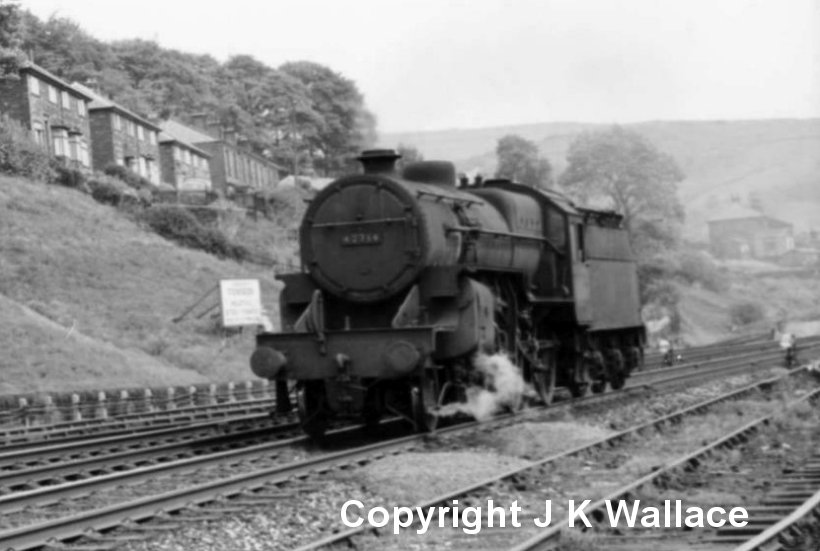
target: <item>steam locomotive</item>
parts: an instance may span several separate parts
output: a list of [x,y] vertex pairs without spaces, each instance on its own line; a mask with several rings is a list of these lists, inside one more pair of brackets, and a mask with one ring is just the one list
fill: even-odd
[[421,431],[434,429],[442,406],[463,400],[470,385],[489,385],[493,382],[476,370],[472,361],[477,352],[506,352],[545,404],[551,403],[556,385],[566,386],[574,396],[622,387],[630,373],[642,364],[645,334],[640,315],[636,266],[620,214],[583,208],[556,191],[534,188],[499,179],[458,187],[454,164],[438,161],[410,163],[399,172],[393,150],[370,150],[358,157],[364,173],[337,178],[310,202],[300,228],[301,272],[277,276],[285,283],[280,298],[282,333],[260,332],[250,362],[255,375],[276,381],[278,408],[290,410],[288,387],[295,384],[297,408],[304,431],[316,437],[324,433],[330,418],[357,415],[371,425],[388,411],[406,417]]

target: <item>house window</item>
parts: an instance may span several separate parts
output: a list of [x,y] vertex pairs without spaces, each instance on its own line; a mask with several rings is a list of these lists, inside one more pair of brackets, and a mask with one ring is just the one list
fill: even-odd
[[31,93],[36,96],[40,96],[41,93],[40,88],[40,81],[36,77],[32,75],[28,75],[28,79],[29,87]]
[[48,93],[49,101],[52,103],[57,104],[58,100],[58,93],[57,89],[53,86],[52,85],[48,85]]
[[77,107],[78,113],[81,117],[85,117],[86,115],[86,108],[85,101],[81,99],[80,98],[77,102]]
[[115,113],[113,116],[114,123],[114,127],[117,131],[122,129],[122,120],[120,116],[120,115]]
[[174,158],[177,162],[182,160],[182,150],[178,147],[175,146],[173,149],[174,154]]
[[67,91],[62,91],[61,94],[62,103],[62,107],[66,109],[70,109],[70,96]]
[[149,131],[149,143],[152,145],[156,145],[157,141],[157,136],[156,132],[152,131]]
[[187,164],[191,164],[191,156],[190,151],[186,149],[185,151],[184,149],[184,162]]
[[67,156],[69,152],[67,131],[64,129],[52,129],[53,140],[54,154],[57,156]]
[[137,128],[137,135],[139,140],[143,141],[145,140],[144,129],[143,127],[138,125]]

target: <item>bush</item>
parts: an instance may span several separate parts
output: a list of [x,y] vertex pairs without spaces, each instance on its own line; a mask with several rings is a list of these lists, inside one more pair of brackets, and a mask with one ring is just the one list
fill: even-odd
[[240,245],[232,243],[220,230],[207,227],[201,224],[191,212],[181,207],[163,205],[153,207],[144,211],[142,218],[157,234],[190,248],[199,249],[222,258],[230,258],[241,261],[247,259],[249,255],[248,251]]
[[17,175],[45,182],[52,182],[55,176],[53,162],[49,155],[33,140],[28,130],[18,122],[4,116],[0,121],[0,172],[13,175]]
[[747,301],[732,305],[729,312],[732,323],[736,325],[747,325],[762,320],[764,317],[764,312],[762,306],[755,302]]
[[101,203],[115,206],[119,206],[122,201],[124,196],[131,189],[119,179],[98,173],[88,180],[87,185],[90,190],[92,198]]
[[55,169],[55,182],[63,186],[84,191],[86,187],[86,178],[84,173],[80,170],[67,167],[59,164]]
[[306,200],[312,198],[314,192],[296,187],[288,187],[275,190],[271,192],[267,199],[269,206],[268,217],[281,227],[290,228],[298,227],[306,209]]
[[154,185],[147,179],[124,166],[112,163],[106,166],[103,171],[107,175],[117,178],[131,187],[137,190],[153,189]]
[[725,276],[721,272],[713,260],[707,254],[691,251],[683,251],[679,257],[679,267],[676,274],[688,284],[700,283],[706,289],[716,292],[721,292],[727,290],[728,286]]

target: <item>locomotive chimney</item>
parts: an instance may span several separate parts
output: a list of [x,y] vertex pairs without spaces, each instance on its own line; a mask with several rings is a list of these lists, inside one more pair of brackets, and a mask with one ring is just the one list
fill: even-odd
[[401,156],[392,149],[376,149],[363,151],[361,155],[357,158],[362,164],[365,174],[394,174],[396,169],[396,162]]

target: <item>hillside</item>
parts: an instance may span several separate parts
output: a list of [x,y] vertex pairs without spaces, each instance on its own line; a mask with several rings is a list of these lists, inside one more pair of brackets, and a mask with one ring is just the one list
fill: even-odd
[[70,189],[0,175],[0,348],[0,393],[113,386],[178,384],[251,378],[247,360],[253,345],[253,331],[226,336],[208,316],[175,324],[171,321],[223,278],[259,277],[265,303],[270,306],[272,318],[276,318],[277,285],[269,268],[220,260],[210,255],[180,247],[149,232],[117,210],[94,202],[89,196]]
[[[795,223],[799,232],[818,225],[815,212],[820,206],[820,119],[805,120],[706,121],[652,122],[624,125],[642,133],[660,149],[672,155],[687,175],[679,187],[680,196],[687,210],[687,233],[690,238],[703,241],[706,237],[706,221],[735,195],[746,201],[750,193],[758,194],[767,213]],[[453,130],[419,133],[385,134],[381,139],[382,146],[393,147],[399,143],[414,145],[427,158],[453,159],[461,170],[469,172],[477,170],[484,174],[493,174],[495,166],[494,148],[497,140],[505,134],[514,133],[536,142],[558,172],[565,168],[568,147],[578,133],[606,128],[606,125],[571,123],[546,123],[527,125],[465,130]]]
[[[785,322],[787,329],[801,335],[819,334],[817,321],[820,317],[820,280],[816,278],[801,278],[784,274],[778,277],[756,273],[756,268],[739,262],[721,263],[721,271],[729,283],[728,290],[718,293],[695,286],[679,286],[681,297],[679,308],[682,322],[680,337],[688,345],[699,345],[734,337],[738,334],[767,333],[779,322]],[[745,303],[756,303],[762,306],[762,318],[746,326],[734,326],[729,313],[732,306]]]

